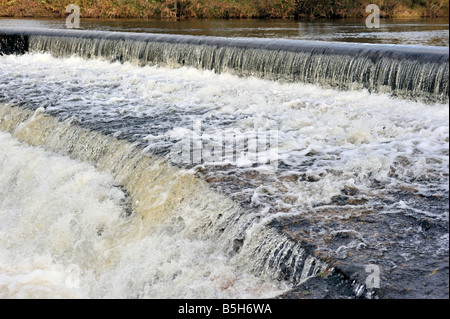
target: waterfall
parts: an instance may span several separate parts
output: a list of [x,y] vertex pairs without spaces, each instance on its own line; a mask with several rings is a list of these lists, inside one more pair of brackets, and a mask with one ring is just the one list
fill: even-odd
[[201,37],[190,36],[71,30],[14,30],[2,29],[0,33],[0,52],[8,53],[39,52],[48,52],[57,57],[80,56],[84,58],[100,58],[112,61],[131,62],[141,65],[154,65],[174,67],[187,66],[221,73],[226,72],[243,76],[252,76],[279,81],[311,83],[344,90],[357,89],[366,89],[372,92],[389,93],[393,95],[418,100],[434,102],[448,102],[449,56],[447,48],[442,48],[319,42],[306,41]]
[[[10,242],[14,256],[44,250],[66,267],[75,264],[83,282],[90,282],[88,297],[275,297],[293,288],[298,290],[330,273],[343,275],[322,281],[319,285],[338,283],[358,297],[365,293],[366,265],[374,261],[372,253],[379,254],[385,282],[401,288],[410,281],[411,273],[402,267],[401,274],[386,272],[421,247],[423,260],[412,261],[410,266],[427,271],[429,261],[436,270],[448,252],[448,186],[448,107],[448,49],[441,48],[257,39],[245,39],[69,30],[0,30],[0,47],[3,76],[0,85],[0,149],[2,182],[0,192],[0,217],[8,221],[0,226],[0,243]],[[277,173],[233,157],[233,161],[212,162],[192,168],[189,163],[176,161],[180,152],[187,149],[194,159],[199,135],[209,151],[229,143],[238,149],[240,136],[276,127],[280,146],[273,158],[280,159]],[[82,203],[88,190],[99,189],[86,199],[105,209],[94,215],[72,206],[69,196],[60,200],[49,191],[43,167],[48,159],[53,165],[87,171],[98,177],[76,198]],[[75,182],[85,178],[51,172],[49,185],[58,184],[60,195],[78,190]],[[62,210],[52,209],[44,216],[32,203],[45,202],[55,200]],[[37,237],[30,247],[23,239],[30,228]],[[422,284],[417,281],[409,294],[422,295]],[[249,149],[249,140],[242,139],[242,150]],[[43,191],[42,198],[32,189],[35,184]],[[15,258],[7,268],[16,270]],[[5,253],[0,244],[0,262]],[[41,269],[39,262],[30,269]],[[435,232],[424,237],[424,231]]]
[[[90,164],[98,170],[113,175],[115,185],[120,186],[129,197],[129,207],[122,218],[133,224],[131,233],[122,231],[123,222],[116,226],[109,224],[96,226],[97,232],[93,237],[102,236],[102,233],[113,233],[110,244],[101,249],[108,250],[141,241],[151,234],[161,231],[176,242],[177,235],[182,234],[184,240],[196,240],[214,243],[216,253],[220,252],[232,259],[240,268],[260,277],[292,284],[299,284],[323,271],[328,265],[313,256],[297,243],[261,222],[238,205],[226,197],[210,189],[206,182],[157,158],[146,155],[132,144],[103,134],[78,127],[72,120],[60,121],[46,114],[40,109],[34,112],[23,108],[0,105],[0,129],[11,134],[22,142]],[[95,259],[88,267],[99,272],[105,267],[103,259],[90,255],[89,259]],[[173,274],[169,273],[169,278],[158,278],[153,280],[169,280]],[[174,296],[182,296],[180,291],[173,291]],[[165,247],[175,251],[176,247]],[[196,297],[208,297],[197,294]],[[107,230],[107,227],[118,227]],[[153,253],[149,252],[149,259]]]

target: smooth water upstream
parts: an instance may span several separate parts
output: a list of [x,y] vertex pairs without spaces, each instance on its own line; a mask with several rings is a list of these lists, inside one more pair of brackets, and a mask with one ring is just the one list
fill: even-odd
[[[449,46],[449,18],[440,18],[438,19],[393,19],[381,20],[380,29],[367,29],[364,19],[351,19],[332,21],[321,20],[305,22],[300,22],[289,20],[195,20],[181,21],[139,20],[121,19],[115,20],[87,19],[81,19],[80,28],[87,30],[173,34],[203,36],[230,37],[247,37],[323,41],[386,44],[418,45],[423,46]],[[0,27],[13,28],[28,28],[37,29],[41,28],[60,29],[66,29],[65,19],[16,19],[0,18]]]

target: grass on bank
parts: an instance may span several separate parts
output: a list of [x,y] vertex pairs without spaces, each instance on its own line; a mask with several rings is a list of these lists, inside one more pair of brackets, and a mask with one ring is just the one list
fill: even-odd
[[437,17],[448,16],[449,6],[449,0],[312,0],[108,0],[0,0],[0,17],[63,17],[68,16],[64,9],[70,4],[76,4],[80,6],[82,18],[137,18],[176,19],[226,19],[267,18],[290,19],[345,18],[366,16],[365,7],[373,2],[379,6],[383,17]]

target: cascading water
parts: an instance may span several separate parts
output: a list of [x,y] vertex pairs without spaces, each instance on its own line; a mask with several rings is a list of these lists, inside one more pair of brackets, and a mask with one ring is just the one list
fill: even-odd
[[[1,232],[4,286],[0,291],[4,296],[49,295],[54,288],[64,295],[98,297],[273,297],[310,280],[325,277],[334,266],[349,279],[365,284],[365,265],[377,263],[382,269],[382,281],[390,284],[380,295],[399,297],[404,286],[410,296],[423,296],[422,284],[410,276],[427,278],[431,296],[445,296],[445,276],[448,272],[448,158],[448,107],[442,103],[448,101],[448,52],[442,49],[286,41],[251,40],[81,31],[28,31],[0,30],[1,53],[22,55],[1,55],[0,118],[2,157],[2,225]],[[253,165],[237,154],[235,161],[185,163],[177,161],[184,142],[196,134],[200,126],[202,136],[247,137],[257,130],[276,130],[279,145],[276,156],[279,164],[275,171],[266,165]],[[83,289],[67,290],[67,281],[72,282],[74,268]],[[38,210],[48,212],[33,226]],[[32,233],[33,242],[20,240]],[[77,199],[85,198],[85,204],[77,206]],[[357,296],[365,288],[356,285]],[[60,172],[50,167],[68,167]],[[43,285],[32,283],[45,278]]]
[[[287,283],[271,281],[278,276],[278,268],[267,265],[275,257],[271,251],[277,249],[278,258],[284,255],[276,245],[282,241],[287,247],[283,250],[296,249],[297,262],[293,270],[301,276],[290,281],[298,283],[323,270],[326,265],[317,261],[314,267],[309,264],[314,258],[272,230],[251,223],[251,217],[230,200],[210,190],[204,182],[183,171],[172,167],[164,161],[144,155],[128,143],[74,126],[70,121],[60,122],[38,110],[34,113],[24,109],[1,106],[1,129],[12,133],[14,137],[34,146],[43,146],[54,153],[46,153],[40,148],[25,147],[5,133],[1,133],[2,161],[2,246],[7,249],[2,254],[2,278],[8,279],[0,285],[1,297],[58,297],[131,298],[136,297],[167,298],[238,298],[273,297],[289,288]],[[244,246],[245,256],[239,256],[240,246],[233,245],[237,239],[249,236]],[[78,286],[69,286],[73,269],[77,270]],[[302,274],[304,262],[308,262],[306,272]],[[27,236],[34,239],[30,242],[22,240]],[[9,249],[20,256],[10,256]],[[77,162],[67,157],[80,160],[88,164]],[[253,260],[245,260],[250,253]],[[40,287],[35,281],[44,282]],[[88,282],[96,282],[86,288]],[[62,154],[68,157],[57,156],[53,154]],[[253,277],[256,271],[260,277]]]
[[55,30],[43,31],[31,31],[3,30],[1,34],[2,42],[2,51],[9,52],[13,51],[48,52],[57,57],[68,57],[74,55],[86,58],[103,58],[111,61],[134,62],[140,65],[185,66],[230,73],[262,77],[267,79],[320,84],[326,87],[333,87],[342,89],[363,88],[375,92],[384,92],[419,99],[443,102],[447,101],[449,92],[448,81],[448,51],[444,48],[418,48],[384,45],[344,44],[300,41],[253,39],[231,39],[204,37],[122,33],[118,32],[70,31]]

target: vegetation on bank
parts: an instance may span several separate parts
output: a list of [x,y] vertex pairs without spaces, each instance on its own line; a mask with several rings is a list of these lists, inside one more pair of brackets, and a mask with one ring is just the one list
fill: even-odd
[[379,6],[383,17],[440,17],[449,15],[449,0],[0,0],[0,16],[5,17],[63,17],[68,16],[64,9],[70,4],[77,4],[80,8],[82,18],[148,18],[173,19],[265,18],[301,19],[366,17],[365,7],[373,2]]

